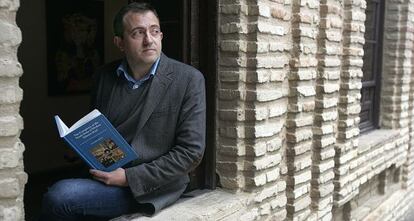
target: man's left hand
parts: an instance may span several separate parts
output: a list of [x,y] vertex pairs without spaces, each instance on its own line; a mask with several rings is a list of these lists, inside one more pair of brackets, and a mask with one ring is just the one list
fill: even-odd
[[128,182],[126,178],[125,171],[123,168],[119,168],[115,170],[110,172],[106,172],[98,170],[93,169],[89,170],[90,174],[94,177],[93,178],[106,184],[106,185],[119,186],[124,187],[128,186]]

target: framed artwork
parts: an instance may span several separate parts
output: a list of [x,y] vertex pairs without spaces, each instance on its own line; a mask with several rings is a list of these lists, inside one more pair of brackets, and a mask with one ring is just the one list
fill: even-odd
[[92,76],[97,67],[103,64],[104,53],[104,34],[103,30],[104,14],[104,4],[103,0],[46,0],[46,18],[47,54],[48,92],[50,96],[79,94],[89,92],[92,84]]

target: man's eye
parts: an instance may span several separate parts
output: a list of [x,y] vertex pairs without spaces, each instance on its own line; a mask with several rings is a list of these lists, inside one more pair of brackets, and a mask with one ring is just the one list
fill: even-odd
[[159,34],[160,34],[161,30],[160,32],[160,29],[152,29],[151,31],[151,35],[155,36]]
[[137,30],[133,32],[132,33],[132,37],[143,37],[141,36],[145,35],[145,31],[141,30]]

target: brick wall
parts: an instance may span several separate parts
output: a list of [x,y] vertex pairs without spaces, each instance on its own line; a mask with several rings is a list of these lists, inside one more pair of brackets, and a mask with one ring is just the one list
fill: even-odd
[[[380,118],[381,129],[368,134],[360,134],[359,130],[362,69],[364,52],[365,12],[367,5],[365,0],[270,0],[266,1],[232,0],[221,0],[219,6],[219,41],[218,112],[217,169],[221,184],[225,189],[250,193],[252,198],[247,204],[244,220],[266,220],[271,219],[304,220],[361,219],[361,208],[367,196],[366,190],[379,190],[368,197],[386,200],[396,189],[388,187],[391,174],[386,172],[390,168],[401,171],[402,177],[398,185],[410,190],[413,164],[411,146],[414,95],[413,90],[412,46],[414,25],[413,20],[413,3],[409,1],[386,1],[383,74]],[[402,210],[399,214],[387,217],[396,218],[404,214]],[[375,209],[365,209],[367,215]]]
[[15,17],[19,4],[19,0],[0,0],[0,85],[0,220],[11,221],[20,220],[24,220],[23,199],[24,186],[28,177],[23,171],[23,156],[24,146],[18,138],[23,127],[23,121],[19,114],[20,101],[22,100],[22,90],[19,86],[19,78],[23,72],[22,68],[17,59],[17,50],[21,40],[21,33],[15,22]]
[[291,4],[284,4],[284,1],[260,1],[260,3],[249,1],[228,1],[221,1],[219,6],[220,20],[219,29],[220,33],[218,91],[218,123],[219,127],[217,166],[221,184],[225,188],[249,192],[254,196],[248,206],[246,214],[241,217],[245,220],[251,220],[263,216],[280,220],[286,218],[286,187],[285,178],[287,171],[286,166],[281,164],[284,154],[284,125],[286,121],[289,83],[287,79],[288,66],[290,57],[288,52],[291,48],[290,26],[291,14]]

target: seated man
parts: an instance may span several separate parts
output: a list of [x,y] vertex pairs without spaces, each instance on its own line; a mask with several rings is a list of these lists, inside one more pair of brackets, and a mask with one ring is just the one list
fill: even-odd
[[153,214],[176,201],[184,191],[189,181],[188,173],[198,165],[203,157],[205,141],[205,88],[203,75],[194,68],[169,58],[161,52],[163,36],[156,11],[147,3],[131,3],[120,10],[114,20],[114,43],[125,55],[124,59],[107,64],[99,70],[96,76],[96,82],[92,95],[92,107],[100,110],[111,122],[136,151],[139,158],[126,168],[119,168],[111,172],[89,170],[93,179],[69,179],[60,181],[53,185],[43,197],[42,220],[79,220],[89,216],[107,219],[129,213],[138,212]]

